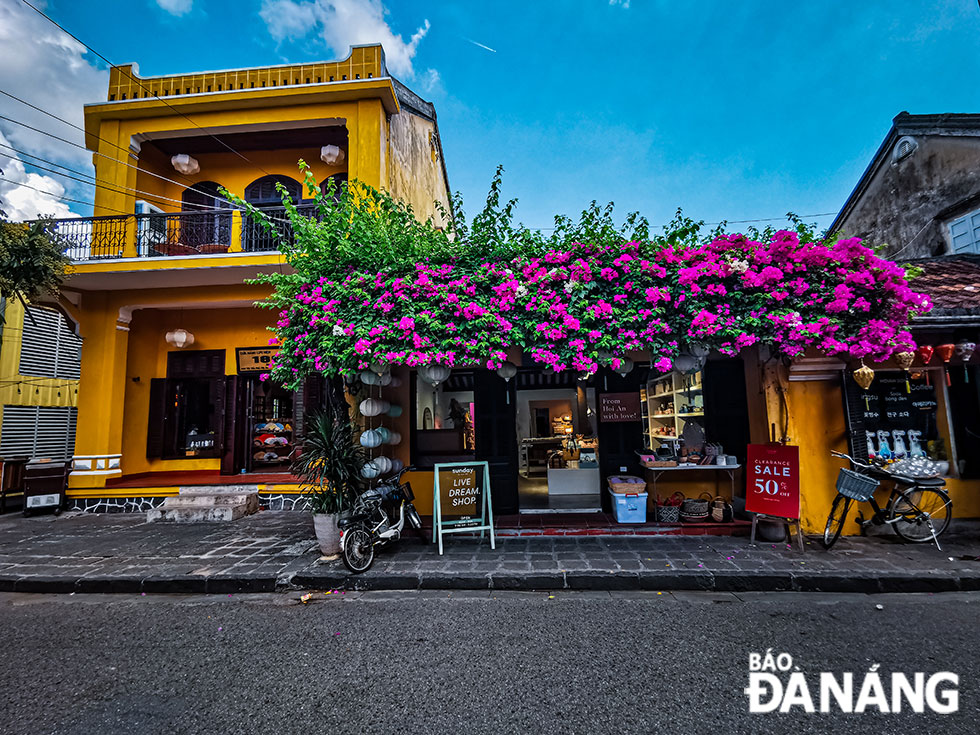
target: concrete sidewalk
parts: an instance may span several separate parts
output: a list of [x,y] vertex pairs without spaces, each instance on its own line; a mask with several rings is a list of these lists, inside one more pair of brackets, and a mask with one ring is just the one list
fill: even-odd
[[804,555],[785,544],[760,543],[752,547],[745,537],[626,536],[501,538],[493,551],[487,542],[458,536],[447,539],[443,557],[433,547],[408,538],[380,552],[370,572],[351,576],[339,561],[320,562],[309,514],[266,511],[234,522],[186,524],[146,524],[144,514],[76,514],[23,518],[18,515],[0,516],[0,591],[149,593],[156,592],[236,593],[299,589],[540,589],[769,591],[790,590],[838,592],[930,592],[980,589],[980,538],[971,525],[967,534],[944,536],[942,552],[933,545],[909,545],[887,538],[843,538],[830,553],[811,540]]

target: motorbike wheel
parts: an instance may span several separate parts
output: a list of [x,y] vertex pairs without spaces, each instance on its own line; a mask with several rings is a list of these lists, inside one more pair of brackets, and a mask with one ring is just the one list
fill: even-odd
[[343,548],[343,559],[345,564],[350,571],[358,574],[367,571],[373,563],[374,557],[374,545],[372,535],[363,527],[356,527],[346,531]]
[[423,543],[428,543],[429,539],[428,535],[424,529],[421,518],[417,510],[413,505],[409,504],[406,510],[406,516],[409,523],[416,532]]

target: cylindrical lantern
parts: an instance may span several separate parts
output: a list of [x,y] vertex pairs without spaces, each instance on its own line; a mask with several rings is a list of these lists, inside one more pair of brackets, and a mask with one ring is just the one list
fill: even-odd
[[506,381],[509,382],[517,373],[517,366],[509,361],[505,361],[496,371],[497,374]]
[[[955,345],[951,343],[946,343],[936,346],[935,350],[936,352],[945,365],[948,365],[955,351]],[[944,369],[946,383],[948,387],[951,383],[948,367]]]
[[372,479],[377,477],[382,472],[374,460],[370,460],[365,462],[361,469],[361,476],[366,479]]
[[400,444],[402,438],[400,433],[395,431],[391,431],[387,443],[393,446]]
[[624,377],[632,371],[634,364],[630,358],[626,357],[614,358],[612,362],[613,370]]
[[363,432],[360,436],[360,444],[366,448],[373,448],[379,446],[381,442],[380,435],[374,430],[369,429]]

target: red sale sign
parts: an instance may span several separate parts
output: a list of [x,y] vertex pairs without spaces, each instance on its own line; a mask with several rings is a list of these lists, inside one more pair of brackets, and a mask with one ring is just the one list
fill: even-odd
[[800,519],[799,466],[799,447],[787,445],[766,444],[764,445],[749,445],[747,449],[746,511],[785,518]]

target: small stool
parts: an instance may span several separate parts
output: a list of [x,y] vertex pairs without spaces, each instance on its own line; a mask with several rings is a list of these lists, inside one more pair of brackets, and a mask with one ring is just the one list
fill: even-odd
[[799,519],[794,519],[763,514],[753,514],[750,539],[750,543],[755,544],[756,531],[758,519],[783,523],[786,528],[787,537],[791,537],[791,526],[795,524],[796,530],[796,535],[801,553],[805,553],[804,540]]

